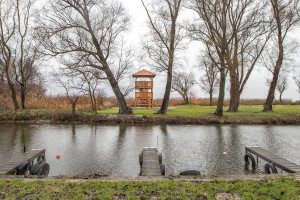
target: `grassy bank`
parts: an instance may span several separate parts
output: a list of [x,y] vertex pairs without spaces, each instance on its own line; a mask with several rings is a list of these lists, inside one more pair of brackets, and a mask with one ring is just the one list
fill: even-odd
[[[147,109],[133,109],[133,115],[118,115],[118,108],[112,108],[98,111],[97,115],[91,111],[83,110],[77,110],[76,115],[72,115],[70,110],[45,110],[37,109],[13,111],[9,110],[0,110],[0,121],[42,121],[44,120],[54,122],[80,122],[85,123],[89,122],[94,123],[134,123],[157,124],[163,123],[170,124],[248,124],[300,124],[300,105],[274,105],[274,112],[262,112],[263,106],[256,105],[254,106],[240,106],[239,112],[235,113],[224,112],[224,118],[219,118],[213,115],[216,108],[215,106],[198,106],[194,105],[178,106],[170,107],[166,116],[155,114],[159,108]],[[224,107],[225,112],[229,107]]]
[[104,182],[96,180],[90,180],[86,181],[80,180],[53,180],[48,181],[42,180],[36,180],[32,181],[24,180],[0,180],[0,199],[265,199],[300,199],[300,182],[290,178],[281,177],[277,178],[268,178],[264,180],[256,181],[245,181],[241,180],[227,181],[220,181],[218,180],[205,182],[201,181],[164,181],[142,182],[133,181],[127,182]]
[[[238,118],[253,117],[257,118],[270,117],[291,117],[300,116],[300,105],[274,105],[274,112],[262,112],[264,106],[260,105],[248,106],[243,105],[239,107],[239,112],[233,114],[225,111],[229,109],[226,105],[224,108],[224,117],[231,118]],[[169,111],[167,112],[167,116],[173,116],[194,117],[212,117],[215,110],[216,110],[216,106],[206,106],[188,105],[179,106],[169,107]],[[133,112],[136,115],[140,115],[157,116],[155,113],[158,111],[155,109],[134,109]],[[113,108],[104,110],[98,111],[98,113],[105,114],[117,114],[119,109]]]

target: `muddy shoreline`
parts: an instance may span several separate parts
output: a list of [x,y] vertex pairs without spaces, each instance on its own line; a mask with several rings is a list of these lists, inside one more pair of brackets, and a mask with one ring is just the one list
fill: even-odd
[[55,123],[53,124],[62,123],[81,123],[104,124],[118,124],[122,123],[127,124],[148,124],[152,125],[167,124],[190,125],[198,125],[221,124],[240,124],[269,125],[300,125],[300,116],[288,117],[289,118],[284,117],[254,118],[240,118],[225,117],[219,118],[214,116],[204,117],[193,117],[171,116],[167,116],[165,117],[159,116],[133,115],[123,115],[101,114],[94,115],[81,114],[77,114],[73,115],[69,113],[50,114],[48,113],[44,114],[42,113],[38,114],[34,113],[16,113],[10,112],[8,113],[0,113],[0,123],[13,123],[17,122],[34,123]]
[[109,181],[113,182],[120,181],[165,181],[169,180],[180,181],[200,181],[207,182],[205,181],[224,180],[238,180],[249,181],[247,180],[256,181],[263,181],[267,179],[273,178],[284,177],[293,178],[298,181],[300,181],[300,174],[284,173],[286,174],[264,174],[242,175],[211,175],[189,176],[145,176],[131,177],[109,176],[103,176],[95,174],[96,175],[85,175],[63,176],[64,175],[58,176],[53,176],[47,177],[43,176],[23,175],[0,175],[0,179],[8,179],[6,180],[21,179],[30,181],[39,180],[51,181],[60,180],[66,180],[70,182],[82,182],[90,180]]

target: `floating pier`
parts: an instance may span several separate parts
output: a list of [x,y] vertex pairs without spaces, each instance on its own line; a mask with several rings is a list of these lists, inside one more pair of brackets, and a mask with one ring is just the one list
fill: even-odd
[[0,175],[6,175],[15,174],[18,168],[22,162],[27,161],[29,162],[32,167],[34,159],[39,158],[45,161],[45,149],[32,149],[20,155],[6,163],[7,164],[0,165]]
[[162,158],[161,154],[158,154],[158,152],[157,148],[153,147],[144,147],[141,154],[139,156],[140,165],[141,169],[140,175],[147,176],[158,176],[165,175],[165,168],[163,164],[162,166]]
[[[247,163],[249,163],[249,158],[251,161],[254,168],[258,162],[258,158],[260,158],[268,162],[265,166],[265,172],[269,174],[272,170],[273,173],[277,173],[277,171],[276,167],[281,169],[289,173],[300,173],[300,166],[287,160],[276,155],[260,147],[246,147],[245,150],[246,150],[245,161]],[[258,156],[257,157],[256,162],[253,156],[254,155]]]

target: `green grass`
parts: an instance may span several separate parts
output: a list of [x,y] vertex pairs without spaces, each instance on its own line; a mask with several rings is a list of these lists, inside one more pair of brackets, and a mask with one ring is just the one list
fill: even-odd
[[[225,111],[229,108],[224,106],[224,116],[230,118],[259,118],[280,117],[294,117],[300,114],[300,105],[274,105],[274,112],[262,112],[264,106],[260,105],[255,105],[250,107],[244,105],[239,107],[239,112],[235,113],[230,113]],[[167,116],[174,116],[197,117],[213,117],[213,114],[217,106],[201,106],[191,105],[193,106],[185,105],[182,106],[170,107],[168,113],[167,111]],[[133,112],[136,115],[161,116],[156,114],[158,108],[156,109],[134,109]],[[118,114],[118,108],[113,108],[100,111],[97,113],[106,114]]]
[[239,180],[229,181],[218,181],[218,180],[206,182],[198,181],[164,181],[142,182],[130,181],[132,182],[103,182],[96,180],[74,182],[65,180],[45,181],[47,180],[36,180],[31,182],[20,180],[0,180],[0,199],[149,199],[153,198],[162,199],[213,199],[219,195],[224,195],[234,197],[239,197],[245,199],[300,199],[300,182],[289,178],[281,177],[279,178],[274,178],[261,181],[243,181]]

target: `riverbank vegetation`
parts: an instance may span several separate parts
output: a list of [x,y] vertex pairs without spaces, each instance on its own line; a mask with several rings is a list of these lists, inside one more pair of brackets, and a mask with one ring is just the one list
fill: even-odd
[[[240,107],[240,111],[237,113],[228,112],[224,112],[224,117],[231,118],[260,118],[267,117],[265,118],[272,117],[291,117],[300,116],[300,105],[274,105],[274,112],[261,112],[263,105],[244,105]],[[216,108],[216,106],[208,106],[186,105],[182,105],[178,106],[170,107],[169,111],[166,116],[173,116],[194,117],[210,117]],[[156,116],[155,110],[143,109],[144,110],[137,109],[132,112],[138,115],[145,115]],[[113,114],[115,112],[114,109],[106,109],[108,110],[99,111],[99,113]],[[226,110],[230,107],[226,106],[225,105],[224,110]]]
[[[45,95],[45,91],[34,91],[28,96],[27,101],[27,109],[61,109],[65,110],[73,108],[71,104],[66,96],[49,96]],[[97,107],[97,111],[108,109],[114,107],[118,107],[117,100],[113,97],[108,97],[104,94],[97,96],[95,100]],[[76,107],[76,109],[83,110],[93,110],[93,104],[92,106],[89,96],[79,96]],[[9,93],[7,90],[5,94],[0,94],[0,110],[13,110],[13,104],[10,99]],[[265,101],[264,99],[240,99],[240,106],[259,105],[263,105]],[[189,105],[206,106],[210,105],[210,98],[192,98]],[[289,99],[283,99],[281,103],[279,100],[274,102],[276,112],[276,105],[300,105],[300,101],[293,101]],[[185,105],[184,99],[180,98],[171,98],[168,105],[171,107],[181,105]],[[153,106],[158,108],[162,103],[163,99],[154,99]],[[126,98],[127,105],[134,108],[134,98]],[[230,106],[230,99],[224,99],[224,106]],[[216,106],[218,99],[213,97],[212,102],[212,106]],[[226,107],[224,110],[226,111]]]
[[222,181],[218,180],[208,181],[175,181],[171,180],[165,181],[153,181],[149,182],[139,181],[120,181],[113,182],[109,181],[89,180],[9,180],[0,179],[0,198],[3,199],[265,199],[300,199],[300,181],[291,178],[279,177],[276,178],[268,178],[258,181],[244,180]]
[[[133,115],[122,115],[118,114],[118,108],[114,107],[101,110],[96,113],[92,111],[78,109],[75,114],[69,109],[33,109],[13,111],[14,110],[0,110],[0,121],[32,121],[39,122],[43,121],[60,123],[65,122],[94,123],[133,123],[156,124],[166,123],[167,124],[300,124],[300,105],[274,105],[274,112],[262,112],[263,105],[246,105],[240,106],[240,111],[236,113],[229,112],[225,112],[222,118],[212,115],[216,106],[181,105],[179,106],[173,106],[168,109],[167,115],[162,115],[156,114],[158,107],[146,109],[139,108],[133,109]],[[224,110],[228,109],[227,105]]]

